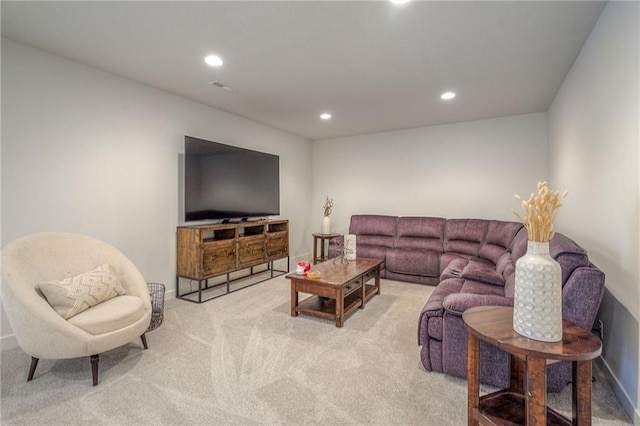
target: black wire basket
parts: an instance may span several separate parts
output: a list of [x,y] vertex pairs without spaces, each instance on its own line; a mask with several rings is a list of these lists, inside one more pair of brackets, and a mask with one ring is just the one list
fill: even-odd
[[164,305],[165,289],[165,285],[160,283],[147,283],[147,285],[150,296],[152,308],[152,315],[150,324],[147,330],[147,332],[154,330],[162,324],[164,315]]

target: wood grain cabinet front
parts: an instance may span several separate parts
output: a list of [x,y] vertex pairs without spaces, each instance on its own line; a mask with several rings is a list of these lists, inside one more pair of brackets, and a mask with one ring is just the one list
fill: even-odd
[[209,276],[219,274],[236,270],[237,258],[236,242],[233,240],[216,243],[207,243],[203,244],[202,252],[203,266],[203,276]]
[[[271,271],[271,277],[275,276],[273,272],[285,272],[274,270],[273,261],[287,258],[286,271],[289,272],[289,236],[287,220],[261,220],[263,221],[204,225],[180,226],[177,230],[177,264],[176,271],[177,298],[196,293],[198,304],[202,301],[203,282],[205,290],[210,288],[208,279],[227,273],[227,294],[229,291],[229,273],[245,269],[251,268],[250,275],[254,275],[254,266],[266,264],[267,271]],[[189,293],[181,294],[180,287],[180,278],[198,282],[197,290],[190,289]]]
[[265,254],[265,240],[263,235],[260,236],[244,237],[239,240],[238,259],[238,268],[244,268],[253,266],[267,261],[267,258]]
[[266,245],[266,255],[269,260],[280,258],[288,255],[289,250],[288,243],[288,232],[278,232],[267,234]]

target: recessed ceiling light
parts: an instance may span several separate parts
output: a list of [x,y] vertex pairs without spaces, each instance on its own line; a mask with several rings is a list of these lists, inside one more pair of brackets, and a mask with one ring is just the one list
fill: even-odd
[[214,67],[218,67],[222,65],[223,63],[222,59],[219,57],[215,55],[208,55],[210,56],[205,57],[205,62],[209,65]]
[[403,4],[407,3],[412,0],[390,0],[392,3],[397,4]]
[[322,113],[320,116],[320,118],[324,120],[328,120],[332,118],[331,114],[327,113]]
[[455,98],[456,94],[453,92],[445,92],[439,97],[444,100],[450,100],[454,98]]

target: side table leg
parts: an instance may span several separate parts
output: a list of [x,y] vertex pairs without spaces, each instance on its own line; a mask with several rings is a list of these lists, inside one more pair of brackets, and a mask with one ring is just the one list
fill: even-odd
[[468,349],[467,360],[468,382],[468,426],[477,426],[480,424],[473,413],[479,409],[479,339],[471,333],[468,333]]
[[526,381],[525,400],[526,424],[533,426],[546,426],[547,422],[546,417],[546,359],[539,357],[535,357],[529,356],[526,362]]
[[591,383],[592,369],[592,360],[586,361],[576,361],[572,362],[573,378],[572,401],[572,409],[573,425],[582,426],[591,425],[591,395],[592,387]]
[[523,390],[524,376],[524,364],[523,360],[513,355],[510,355],[510,379],[509,390],[514,393],[522,395],[524,394]]
[[296,287],[296,280],[292,278],[291,283],[291,316],[294,317],[298,316],[297,308],[298,302],[298,293]]
[[313,249],[313,264],[316,264],[318,259],[317,256],[317,245],[318,237],[314,236]]

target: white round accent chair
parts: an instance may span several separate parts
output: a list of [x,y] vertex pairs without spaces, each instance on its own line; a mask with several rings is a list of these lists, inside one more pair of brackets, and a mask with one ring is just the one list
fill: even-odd
[[93,385],[97,386],[99,354],[127,344],[138,338],[142,340],[143,348],[147,349],[145,333],[149,325],[152,313],[150,297],[144,277],[133,263],[118,250],[106,243],[90,237],[68,233],[47,232],[25,236],[10,243],[2,250],[2,303],[19,345],[32,358],[27,380],[32,380],[39,359],[65,359],[89,356],[92,367]]

